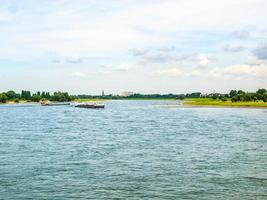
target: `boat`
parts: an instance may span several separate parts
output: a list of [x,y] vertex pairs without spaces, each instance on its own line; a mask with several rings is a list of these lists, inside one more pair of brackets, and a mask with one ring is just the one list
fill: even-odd
[[84,108],[97,109],[101,109],[105,108],[105,105],[104,104],[94,103],[80,103],[73,106],[76,106],[74,107],[80,108]]
[[45,102],[41,102],[41,106],[59,106],[70,105],[70,102],[57,102],[43,101]]

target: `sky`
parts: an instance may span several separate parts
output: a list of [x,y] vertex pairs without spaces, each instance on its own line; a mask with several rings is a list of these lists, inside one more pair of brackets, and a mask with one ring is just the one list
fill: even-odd
[[0,0],[0,91],[12,90],[19,91],[23,89],[34,91],[66,91],[72,94],[101,94],[102,90],[107,94],[118,94],[124,91],[132,91],[138,93],[186,93],[199,91],[203,93],[216,92],[226,93],[233,89],[241,89],[247,91],[254,91],[260,88],[267,88],[267,0],[261,0],[118,0]]

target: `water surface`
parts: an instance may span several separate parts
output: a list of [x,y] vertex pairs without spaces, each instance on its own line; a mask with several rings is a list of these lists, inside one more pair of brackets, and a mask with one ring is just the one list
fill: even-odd
[[154,101],[107,101],[105,110],[91,110],[66,106],[50,107],[43,107],[35,105],[0,105],[0,199],[169,199],[267,199],[267,109],[227,108],[189,108],[160,106],[172,102]]

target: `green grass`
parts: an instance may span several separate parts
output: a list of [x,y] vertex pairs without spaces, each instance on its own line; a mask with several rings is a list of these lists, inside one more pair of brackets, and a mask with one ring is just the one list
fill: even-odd
[[218,99],[214,100],[210,98],[188,98],[184,100],[183,104],[187,105],[198,106],[229,106],[246,107],[267,107],[267,103],[266,103],[262,101],[254,102],[255,101],[245,102],[234,102],[234,103],[229,99],[226,100],[228,101],[222,101]]

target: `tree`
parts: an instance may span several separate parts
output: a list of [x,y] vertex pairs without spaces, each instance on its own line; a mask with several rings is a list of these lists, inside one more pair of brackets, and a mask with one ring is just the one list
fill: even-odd
[[238,99],[237,95],[236,95],[232,97],[231,100],[233,102],[237,102],[238,100]]
[[38,102],[41,100],[41,96],[37,95],[39,94],[34,94],[31,99],[33,100],[31,101]]
[[213,95],[211,96],[214,101],[216,99],[219,98],[219,94],[217,93],[213,93],[215,94],[211,94]]
[[252,101],[253,100],[253,96],[252,98],[253,94],[249,93],[245,93],[244,96],[244,101]]
[[5,93],[0,93],[0,102],[2,103],[6,103],[7,99],[8,99]]
[[12,100],[19,97],[20,96],[13,91],[11,90],[5,93],[7,97],[8,100]]
[[231,98],[236,95],[237,95],[237,91],[235,90],[231,90],[229,94],[230,98]]
[[267,102],[267,93],[266,91],[263,95],[262,101],[263,100],[265,102]]
[[31,92],[30,91],[26,91],[22,90],[21,95],[22,100],[23,99],[30,100],[31,98]]
[[261,95],[262,95],[267,92],[266,89],[258,89],[256,93],[256,94]]
[[242,95],[246,94],[245,93],[244,91],[240,90],[239,91],[238,89],[237,94]]
[[66,92],[54,92],[54,94],[51,98],[52,101],[57,101],[62,102],[67,101],[71,101],[71,99],[68,93]]

